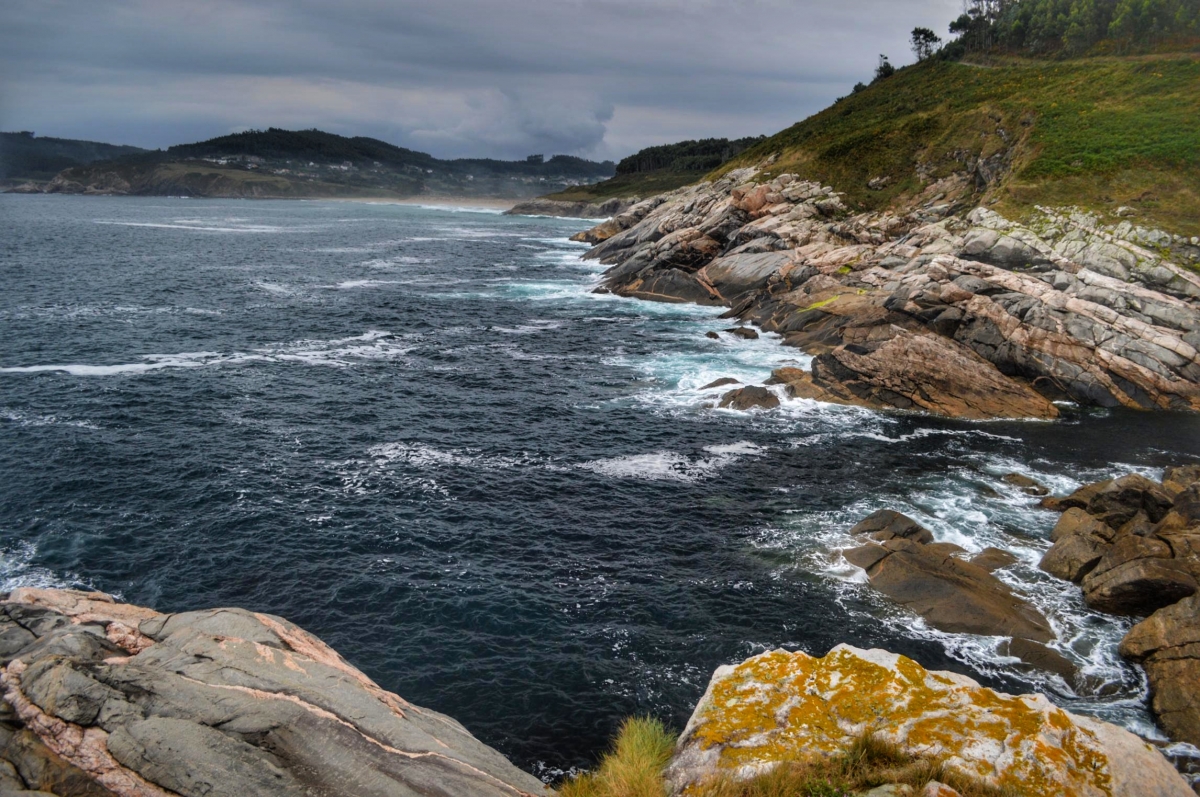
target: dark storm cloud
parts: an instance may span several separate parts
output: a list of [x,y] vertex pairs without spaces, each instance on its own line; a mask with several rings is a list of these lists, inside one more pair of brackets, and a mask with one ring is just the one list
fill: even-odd
[[819,109],[872,72],[878,53],[888,53],[897,64],[909,60],[906,33],[918,24],[941,30],[959,10],[961,0],[844,0],[840,3],[774,0],[445,0],[419,3],[408,0],[107,0],[5,0],[0,11],[0,129],[33,129],[42,134],[161,146],[251,127],[318,127],[342,133],[370,135],[444,156],[519,157],[532,152],[618,157],[646,145],[693,137],[772,133]]

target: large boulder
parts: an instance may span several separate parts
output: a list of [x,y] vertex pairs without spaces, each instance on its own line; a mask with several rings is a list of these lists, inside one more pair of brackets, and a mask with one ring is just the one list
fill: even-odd
[[922,543],[932,543],[934,539],[932,532],[925,528],[909,517],[895,510],[877,510],[850,529],[850,535],[869,535],[871,539],[881,542],[897,538],[910,539]]
[[787,384],[793,397],[879,409],[917,410],[945,416],[972,419],[1007,418],[1054,418],[1058,416],[1058,408],[1034,390],[1001,374],[995,367],[977,355],[934,335],[899,332],[875,349],[860,349],[844,346],[814,358],[810,372],[792,368],[776,370],[775,377]]
[[[423,795],[513,797],[548,793],[539,780],[518,769],[451,718],[411,704],[381,688],[313,636],[282,618],[232,608],[168,615],[118,603],[99,593],[18,589],[0,604],[0,634],[4,639],[0,677],[12,715],[0,722],[0,734],[12,737],[0,754],[13,763],[29,786],[35,771],[93,782],[97,793],[124,797],[298,795],[369,795],[373,797]],[[58,794],[93,794],[76,786]]]
[[1149,679],[1152,695],[1151,705],[1160,722],[1172,739],[1200,746],[1200,624],[1200,596],[1193,596],[1159,610],[1131,629],[1120,645],[1121,654],[1142,664]]
[[1196,593],[1198,588],[1197,581],[1179,561],[1150,557],[1129,560],[1102,572],[1093,571],[1083,581],[1085,603],[1092,609],[1116,615],[1144,616]]
[[666,772],[675,794],[712,778],[747,779],[789,761],[839,753],[868,732],[912,754],[941,759],[947,769],[999,789],[1030,796],[1117,797],[1194,797],[1190,787],[1157,750],[1121,728],[1059,709],[1041,695],[1010,696],[987,689],[957,673],[928,671],[913,660],[881,650],[862,650],[841,644],[822,658],[779,650],[760,654],[740,664],[718,668],[691,717]]
[[780,407],[780,402],[777,396],[766,387],[758,386],[750,386],[730,391],[723,395],[719,404],[719,408],[729,408],[741,411],[746,411],[757,408],[762,409],[772,409]]
[[864,569],[872,586],[893,600],[920,615],[933,627],[948,632],[1014,637],[1044,642],[1054,639],[1054,634],[1046,618],[986,569],[941,552],[909,539],[895,538],[878,545],[873,544],[845,551],[844,556],[848,561]]
[[1043,557],[1038,565],[1042,570],[1056,577],[1078,583],[1094,569],[1110,548],[1115,532],[1110,526],[1094,518],[1078,506],[1066,510],[1051,533],[1052,547]]

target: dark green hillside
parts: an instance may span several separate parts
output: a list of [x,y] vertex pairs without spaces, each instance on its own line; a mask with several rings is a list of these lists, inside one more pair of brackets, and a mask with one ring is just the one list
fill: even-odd
[[186,158],[223,158],[250,156],[272,161],[290,160],[326,164],[347,162],[360,167],[373,166],[392,168],[430,170],[459,174],[602,179],[615,173],[612,162],[599,163],[572,156],[556,155],[547,160],[539,154],[516,162],[491,159],[465,159],[441,160],[428,154],[400,147],[369,137],[346,137],[314,129],[297,131],[270,128],[264,131],[253,130],[220,137],[197,143],[170,147],[166,152],[166,159],[175,160]]
[[365,137],[345,137],[317,130],[291,131],[273,128],[227,135],[197,143],[173,146],[164,151],[140,151],[117,160],[73,166],[59,173],[44,189],[51,192],[280,198],[321,197],[402,198],[424,196],[523,198],[601,180],[615,173],[612,161],[598,163],[560,154],[548,159],[538,154],[516,162],[485,159],[440,160],[433,156]]
[[646,148],[620,161],[615,168],[616,175],[607,181],[576,187],[547,197],[554,200],[598,202],[613,198],[644,197],[672,190],[697,181],[711,171],[765,138],[761,136],[732,140],[722,138],[692,140]]
[[138,147],[113,145],[97,142],[36,136],[31,132],[0,133],[0,179],[25,180],[48,180],[64,168],[146,152]]

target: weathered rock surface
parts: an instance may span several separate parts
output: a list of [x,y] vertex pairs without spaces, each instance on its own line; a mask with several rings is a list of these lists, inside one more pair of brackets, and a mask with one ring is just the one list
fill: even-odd
[[0,756],[14,767],[0,769],[0,782],[15,772],[22,786],[61,795],[119,795],[123,797],[295,795],[310,797],[357,795],[489,795],[509,797],[547,793],[541,783],[480,742],[452,718],[412,705],[379,687],[313,636],[281,618],[233,608],[169,615],[118,603],[98,593],[19,588],[0,603],[0,677],[5,691],[0,718]]
[[1200,746],[1200,596],[1193,596],[1160,610],[1130,630],[1121,645],[1121,654],[1142,664],[1146,670],[1152,690],[1152,707],[1164,728],[1173,739]]
[[788,385],[790,396],[832,403],[862,406],[875,409],[917,410],[966,419],[1008,418],[1055,418],[1060,413],[1052,403],[1024,384],[1007,379],[982,358],[937,336],[904,332],[891,338],[875,349],[841,346],[829,353],[815,356],[809,372],[794,368],[777,369],[774,376]]
[[948,632],[1014,637],[1043,642],[1052,640],[1054,635],[1047,620],[1029,603],[1018,596],[988,570],[910,539],[895,538],[878,545],[872,544],[844,552],[846,560],[864,569],[873,587],[921,616],[933,627]]
[[727,392],[721,397],[719,408],[729,408],[742,411],[758,408],[765,409],[773,409],[780,406],[780,402],[777,396],[766,387],[758,386],[750,386]]
[[952,181],[960,195],[922,199],[910,209],[853,215],[833,190],[786,175],[757,183],[754,169],[741,169],[715,182],[692,186],[644,202],[582,239],[600,243],[587,255],[608,265],[604,288],[622,296],[728,306],[732,316],[783,336],[785,342],[818,356],[810,380],[793,379],[801,396],[879,408],[902,408],[963,417],[1055,417],[1052,401],[1068,399],[1084,405],[1154,409],[1200,409],[1200,276],[1144,242],[1155,236],[1126,222],[1109,229],[1087,214],[1048,211],[1026,228],[981,207],[960,218],[949,209],[971,206],[971,180]]
[[1153,697],[1151,707],[1173,740],[1200,745],[1200,602],[1200,465],[1166,468],[1162,485],[1138,474],[1086,485],[1068,496],[1044,502],[1064,512],[1050,536],[1054,544],[1039,566],[1053,575],[1083,584],[1085,602],[1097,610],[1119,615],[1150,616],[1131,630],[1120,646],[1121,654],[1145,666]]
[[949,769],[991,785],[1027,795],[1094,797],[1185,797],[1194,793],[1161,753],[1123,729],[1057,708],[1041,695],[1011,696],[983,688],[971,679],[951,672],[929,672],[910,659],[880,650],[863,651],[841,644],[823,658],[777,650],[717,670],[683,733],[667,772],[675,793],[715,776],[745,779],[769,770],[780,762],[843,751],[856,736],[869,731],[915,755],[941,758]]

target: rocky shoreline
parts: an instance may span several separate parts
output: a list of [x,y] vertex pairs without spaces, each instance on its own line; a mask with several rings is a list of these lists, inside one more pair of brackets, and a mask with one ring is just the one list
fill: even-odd
[[[242,797],[276,795],[315,797],[550,795],[552,790],[477,740],[455,720],[386,692],[315,637],[281,618],[234,608],[167,614],[118,602],[101,593],[21,588],[0,599],[0,683],[0,793],[76,797]],[[1039,695],[1015,697],[994,692],[958,674],[927,671],[903,656],[840,646],[822,658],[778,650],[718,669],[680,739],[665,774],[674,795],[719,779],[747,779],[804,756],[832,755],[866,732],[908,753],[939,762],[939,770],[993,788],[1019,787],[1019,794],[1186,797],[1192,790],[1160,752],[1121,728],[1060,710]],[[931,781],[925,794],[954,797],[956,790]],[[1153,628],[1137,637],[1142,647],[1153,644]],[[887,794],[913,794],[911,787],[898,785]]]
[[814,356],[810,370],[790,369],[775,376],[793,397],[887,409],[914,410],[961,418],[1055,418],[1061,401],[1090,406],[1169,410],[1200,410],[1200,241],[1140,227],[1127,220],[1112,226],[1079,211],[1042,209],[1037,218],[1019,225],[982,206],[971,209],[977,176],[958,174],[933,183],[904,207],[877,213],[852,213],[834,190],[786,174],[758,183],[753,168],[641,202],[576,238],[595,245],[586,256],[609,266],[598,290],[635,298],[727,307],[726,316],[781,335],[784,342]]

